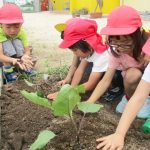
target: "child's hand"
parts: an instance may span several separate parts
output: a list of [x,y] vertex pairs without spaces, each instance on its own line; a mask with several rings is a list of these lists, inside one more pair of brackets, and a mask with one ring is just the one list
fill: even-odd
[[33,66],[32,57],[26,54],[24,54],[21,58],[22,62],[28,66],[28,65]]
[[12,58],[11,57],[12,61],[13,66],[14,65],[18,65],[22,70],[26,70],[26,68],[23,64],[21,60],[22,59]]
[[58,93],[59,92],[54,92],[56,93],[49,94],[48,93],[47,98],[53,100],[57,97]]
[[58,84],[60,86],[64,86],[62,85],[69,84],[71,82],[71,78],[70,77],[66,77],[66,79],[59,81]]
[[11,58],[13,66],[14,65],[18,65],[20,69],[21,68],[23,70],[27,70],[32,68],[32,65],[31,64],[27,64],[23,63],[24,62],[20,59],[16,58]]
[[98,149],[111,150],[109,149],[116,150],[122,150],[124,145],[124,136],[123,136],[120,134],[115,133],[113,134],[112,134],[108,136],[97,139],[96,141],[99,142],[99,143],[96,148]]
[[15,65],[22,60],[15,58],[11,58],[11,61],[13,65]]
[[60,86],[62,86],[69,83],[70,82],[65,79],[58,82],[59,87]]
[[62,86],[66,84],[66,80],[62,80],[57,83],[59,84],[57,85]]

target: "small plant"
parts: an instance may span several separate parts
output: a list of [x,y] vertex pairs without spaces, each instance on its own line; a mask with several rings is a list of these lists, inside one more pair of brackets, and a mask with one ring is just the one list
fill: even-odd
[[[85,90],[83,85],[75,86],[77,87],[72,87],[71,85],[67,84],[62,87],[58,95],[55,100],[55,101],[50,102],[48,99],[38,96],[37,93],[30,93],[26,91],[21,91],[22,95],[30,101],[34,103],[42,106],[47,108],[51,110],[55,116],[69,116],[76,132],[76,138],[75,147],[77,144],[80,148],[81,147],[80,142],[80,134],[86,113],[94,113],[99,111],[103,106],[99,104],[94,104],[85,102],[81,102],[81,98],[79,94],[81,93],[85,93]],[[79,124],[79,127],[77,124],[73,116],[73,111],[76,107],[81,111],[83,112],[83,115]]]
[[[45,74],[51,75],[55,75],[53,74],[58,75],[59,75],[62,80],[66,75],[68,71],[68,66],[66,64],[62,65],[61,66],[61,63],[59,67],[52,67],[49,65],[49,61],[46,59],[44,63],[45,63],[45,66],[46,70]],[[43,74],[42,72],[41,74]]]
[[56,136],[52,131],[45,130],[41,132],[40,133],[38,136],[38,137],[34,143],[30,146],[29,150],[33,150],[40,149],[44,148],[47,143]]
[[40,83],[38,84],[34,84],[25,79],[24,78],[25,83],[29,86],[34,88],[36,92],[37,95],[44,98],[45,96],[43,92],[42,91],[42,85],[44,85]]

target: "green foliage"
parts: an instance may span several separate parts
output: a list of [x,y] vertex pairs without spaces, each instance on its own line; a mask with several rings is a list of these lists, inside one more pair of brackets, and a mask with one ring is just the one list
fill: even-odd
[[45,96],[43,92],[39,91],[36,92],[37,96],[38,96],[42,98],[46,97]]
[[56,99],[52,104],[52,107],[54,111],[54,115],[56,116],[60,116],[69,115],[73,112],[72,111],[75,107],[80,101],[81,97],[80,98],[79,93],[81,93],[85,92],[84,88],[83,86],[79,86],[75,87],[75,88],[68,84],[67,84],[63,86],[60,91]]
[[[85,115],[87,113],[94,113],[99,111],[103,106],[98,104],[94,104],[86,102],[80,102],[81,98],[79,94],[81,93],[85,93],[85,89],[83,85],[81,85],[74,87],[68,84],[65,84],[61,89],[58,95],[55,100],[51,104],[49,100],[40,96],[44,96],[37,92],[35,93],[30,93],[26,91],[21,91],[22,95],[30,101],[41,106],[47,107],[48,108],[52,110],[55,116],[62,116],[66,115],[69,116],[75,129],[77,134],[76,137],[77,142],[79,142],[79,136]],[[40,134],[37,140],[33,144],[30,148],[30,150],[34,150],[42,148],[46,145],[49,140],[47,139],[50,139],[54,137],[54,133],[53,136],[50,138],[43,139],[44,134],[42,134],[42,137]],[[72,113],[74,109],[77,105],[78,107],[78,109],[85,113],[84,114],[78,127],[76,122],[73,117]],[[32,85],[27,82],[25,82],[29,84],[29,86]],[[42,143],[45,142],[44,144]]]
[[31,93],[33,92],[30,93],[24,90],[20,92],[22,93],[21,94],[28,100],[32,102],[41,106],[47,107],[47,108],[51,109],[51,104],[49,100],[45,98],[43,98],[37,95],[37,93]]
[[75,86],[74,89],[74,91],[75,89],[77,93],[85,93],[85,89],[84,85],[77,85],[79,86]]
[[31,87],[35,85],[35,84],[32,83],[25,79],[24,78],[25,83],[29,86]]
[[56,136],[52,131],[45,130],[41,132],[40,133],[38,136],[38,137],[34,143],[30,146],[29,150],[36,150],[44,148],[48,142]]
[[82,102],[78,104],[78,109],[85,113],[95,113],[99,111],[103,106],[104,105],[90,103],[86,102]]
[[53,67],[49,67],[47,73],[50,75],[58,75],[62,78],[64,78],[68,72],[68,66],[67,65],[63,65],[63,66],[52,68]]

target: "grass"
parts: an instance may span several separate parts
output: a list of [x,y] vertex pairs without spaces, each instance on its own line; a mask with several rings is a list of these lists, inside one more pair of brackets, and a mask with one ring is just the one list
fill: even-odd
[[59,75],[62,80],[67,74],[68,72],[68,66],[67,65],[63,65],[63,66],[52,68],[53,67],[48,68],[47,74],[51,75],[56,74],[54,75]]

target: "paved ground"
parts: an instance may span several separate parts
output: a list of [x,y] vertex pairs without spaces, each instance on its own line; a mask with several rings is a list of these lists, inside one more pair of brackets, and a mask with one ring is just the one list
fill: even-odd
[[[58,44],[60,43],[60,33],[59,33],[54,29],[54,25],[58,23],[64,22],[68,19],[72,17],[71,15],[66,13],[60,12],[54,13],[47,11],[46,12],[28,13],[23,13],[24,17],[25,23],[24,21],[24,26],[27,30],[30,43],[34,48],[34,55],[39,57],[39,60],[37,65],[37,69],[41,70],[45,70],[45,65],[53,67],[58,66],[65,64],[70,64],[70,62],[72,58],[72,53],[68,50],[63,50],[58,48]],[[96,19],[99,28],[98,33],[102,27],[106,25],[107,17],[102,17],[104,18]],[[150,15],[144,15],[142,16],[144,25],[150,28]],[[88,14],[87,16],[80,16],[84,18],[89,18]]]

